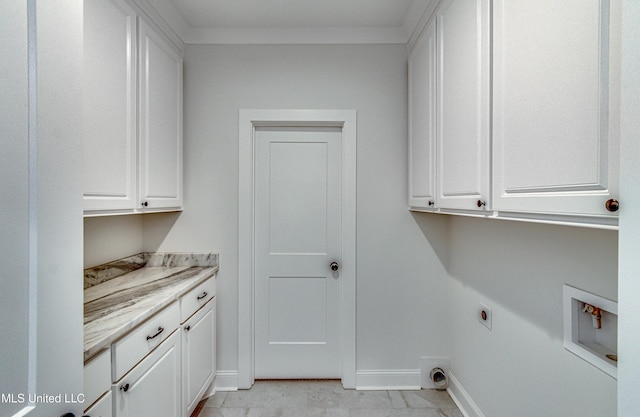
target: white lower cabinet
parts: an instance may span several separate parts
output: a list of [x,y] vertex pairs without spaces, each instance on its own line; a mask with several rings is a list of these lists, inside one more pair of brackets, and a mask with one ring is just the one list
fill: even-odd
[[181,395],[180,384],[181,368],[180,341],[179,332],[175,331],[143,360],[131,369],[122,379],[112,386],[115,409],[114,417],[182,417],[181,406]]
[[158,312],[124,336],[112,343],[110,347],[86,362],[84,372],[85,415],[92,417],[189,417],[199,402],[209,391],[215,379],[216,365],[215,356],[216,334],[216,286],[215,275],[182,295],[179,299]]
[[213,381],[215,373],[215,298],[214,298],[182,325],[182,392],[184,417],[189,417]]
[[84,396],[84,404],[88,407],[85,411],[85,415],[92,417],[112,417],[111,373],[111,351],[109,347],[84,364],[84,386],[83,390]]
[[89,417],[113,417],[113,403],[112,392],[109,391],[94,404],[86,410],[84,414]]

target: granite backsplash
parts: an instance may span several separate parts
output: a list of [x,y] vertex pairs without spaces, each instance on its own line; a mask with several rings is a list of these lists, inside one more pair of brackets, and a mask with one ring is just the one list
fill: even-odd
[[125,274],[136,270],[143,267],[174,267],[178,266],[193,267],[209,267],[218,265],[218,254],[212,253],[152,253],[144,252],[97,266],[85,269],[84,272],[84,289],[88,288]]

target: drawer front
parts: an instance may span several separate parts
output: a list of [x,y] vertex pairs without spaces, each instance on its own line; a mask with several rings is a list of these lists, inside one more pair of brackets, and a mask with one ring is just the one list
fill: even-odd
[[113,417],[113,408],[112,393],[113,392],[109,391],[96,403],[86,410],[84,414],[88,416],[95,417]]
[[216,290],[216,284],[215,275],[203,282],[180,298],[180,308],[181,312],[180,317],[180,323],[183,323],[199,309],[215,296]]
[[175,302],[152,317],[123,338],[116,342],[113,346],[114,351],[113,360],[114,364],[113,369],[113,381],[116,382],[137,363],[141,360],[164,340],[176,330],[179,325],[179,304]]
[[88,362],[84,367],[84,388],[83,392],[85,397],[84,399],[86,405],[91,405],[101,396],[106,392],[110,390],[111,384],[111,353],[110,349],[106,349]]

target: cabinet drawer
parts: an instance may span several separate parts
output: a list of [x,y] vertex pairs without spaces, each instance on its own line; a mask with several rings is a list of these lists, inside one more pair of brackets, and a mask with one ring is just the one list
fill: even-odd
[[176,330],[179,324],[179,307],[176,301],[168,307],[161,311],[139,326],[133,331],[118,341],[113,346],[114,351],[113,358],[113,381],[116,382],[137,363],[141,360],[171,334]]
[[91,405],[102,395],[110,389],[111,383],[111,353],[110,349],[106,349],[88,362],[84,367],[84,399],[86,405]]
[[84,412],[87,416],[96,417],[113,417],[113,407],[112,394],[110,390],[97,402]]
[[214,276],[208,279],[196,287],[180,298],[180,323],[183,323],[200,308],[215,296],[216,288],[215,274]]

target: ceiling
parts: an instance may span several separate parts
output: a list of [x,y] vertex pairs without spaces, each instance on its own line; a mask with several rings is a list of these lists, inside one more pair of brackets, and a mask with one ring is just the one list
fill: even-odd
[[227,28],[231,27],[256,28],[339,27],[375,27],[402,26],[412,0],[247,0],[169,0],[184,19],[187,25],[193,28]]
[[431,0],[149,0],[186,43],[362,43],[406,43]]

